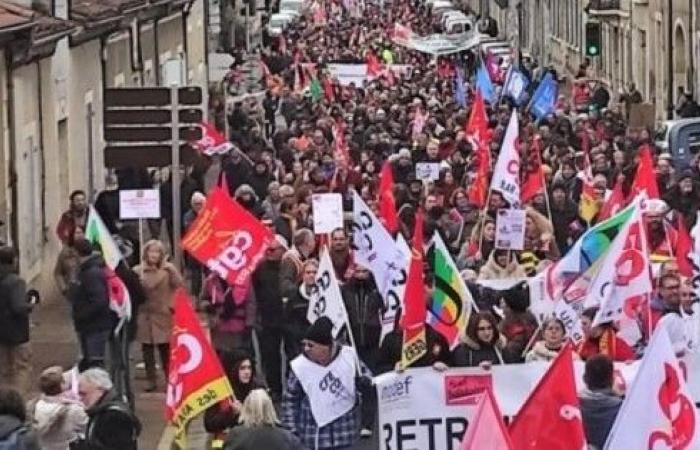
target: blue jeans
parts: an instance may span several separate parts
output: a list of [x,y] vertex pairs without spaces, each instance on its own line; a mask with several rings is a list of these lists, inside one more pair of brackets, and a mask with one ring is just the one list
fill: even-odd
[[105,356],[107,344],[111,330],[104,330],[93,332],[79,334],[80,345],[82,354],[82,359],[79,365],[81,370],[96,366],[103,367],[105,366]]

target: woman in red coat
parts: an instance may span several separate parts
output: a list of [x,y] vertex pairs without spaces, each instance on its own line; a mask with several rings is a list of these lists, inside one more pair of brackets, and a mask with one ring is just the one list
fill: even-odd
[[577,351],[580,357],[584,361],[597,354],[604,354],[610,357],[614,361],[624,362],[636,359],[636,355],[633,349],[623,340],[616,336],[616,330],[613,323],[606,323],[593,327],[592,324],[598,309],[596,306],[583,311],[581,318],[582,327],[584,332],[585,338],[577,347]]

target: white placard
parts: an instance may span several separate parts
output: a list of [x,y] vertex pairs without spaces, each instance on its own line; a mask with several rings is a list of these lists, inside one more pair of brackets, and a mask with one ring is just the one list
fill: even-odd
[[119,190],[120,212],[120,219],[143,219],[160,218],[160,197],[158,189],[145,189],[141,190]]
[[524,246],[524,239],[526,214],[525,210],[511,209],[502,209],[498,211],[496,225],[495,247],[499,249],[514,250],[522,250]]
[[327,234],[338,228],[342,228],[344,225],[343,219],[344,219],[343,213],[342,196],[338,193],[325,193],[321,194],[316,194],[312,195],[313,225],[315,234]]
[[440,163],[434,163],[420,162],[416,164],[416,177],[418,180],[431,181],[435,181],[439,179],[440,173]]

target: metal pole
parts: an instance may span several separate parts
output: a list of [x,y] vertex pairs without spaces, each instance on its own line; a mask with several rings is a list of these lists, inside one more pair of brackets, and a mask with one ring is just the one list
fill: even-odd
[[[245,5],[245,23],[246,53],[250,53],[250,38],[249,25],[250,27],[249,18],[250,6],[247,2]],[[249,2],[254,0],[248,0]]]
[[173,244],[172,252],[174,259],[174,263],[177,268],[181,270],[181,250],[180,246],[181,232],[181,220],[180,159],[179,121],[178,110],[179,101],[178,96],[178,86],[174,84],[171,88],[171,160],[172,164],[171,171],[172,192],[173,232],[172,240]]
[[93,123],[92,119],[94,114],[92,107],[92,101],[86,104],[86,127],[87,137],[88,169],[88,200],[90,204],[94,203],[95,197],[94,161],[93,136]]
[[667,119],[672,121],[674,114],[674,70],[673,65],[674,61],[673,54],[673,47],[672,43],[673,37],[673,0],[668,0],[668,4],[667,8],[668,12],[668,21],[667,38],[666,49],[668,53],[667,58],[667,74],[668,80],[667,93],[668,97],[667,112]]

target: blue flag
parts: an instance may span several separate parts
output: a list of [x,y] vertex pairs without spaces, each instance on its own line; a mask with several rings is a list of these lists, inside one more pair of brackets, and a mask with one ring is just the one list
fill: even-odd
[[476,86],[478,90],[480,90],[482,96],[485,101],[491,104],[495,103],[495,91],[488,72],[482,61],[476,72]]
[[456,103],[462,108],[466,108],[467,105],[465,89],[464,88],[464,81],[461,70],[457,69],[456,71],[455,82],[454,98]]
[[503,95],[511,98],[517,106],[521,106],[527,98],[527,90],[529,83],[529,81],[525,75],[519,70],[511,66],[503,88]]
[[558,86],[551,73],[547,73],[543,80],[541,81],[533,95],[529,108],[530,112],[539,120],[549,114],[554,113],[556,102],[558,95]]

